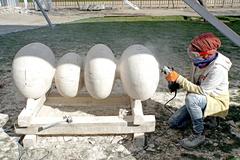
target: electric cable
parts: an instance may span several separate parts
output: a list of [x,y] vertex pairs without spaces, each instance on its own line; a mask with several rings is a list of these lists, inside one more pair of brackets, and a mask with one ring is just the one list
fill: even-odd
[[164,104],[164,106],[169,112],[174,113],[174,112],[167,107],[167,104],[173,100],[177,95],[177,90],[173,91],[175,92],[174,96]]

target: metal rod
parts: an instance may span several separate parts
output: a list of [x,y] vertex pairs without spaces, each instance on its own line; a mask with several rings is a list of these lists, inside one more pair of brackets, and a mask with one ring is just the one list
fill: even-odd
[[38,128],[38,132],[39,132],[46,129],[53,127],[64,122],[68,123],[68,124],[73,122],[71,121],[73,121],[71,116],[65,116],[67,115],[63,116],[63,119],[59,121],[56,121],[56,122],[44,125]]
[[194,0],[185,0],[183,1],[187,4],[195,11],[201,16],[205,19],[211,24],[224,35],[234,43],[238,46],[240,47],[240,36],[230,28],[222,22],[219,20],[213,15],[205,8],[198,3]]
[[123,0],[124,3],[128,5],[132,8],[136,10],[139,10],[138,6],[137,6],[131,2],[127,0]]
[[78,7],[79,11],[80,9],[79,0],[76,0]]
[[37,5],[40,9],[48,24],[51,29],[55,28],[54,27],[51,22],[49,18],[44,10],[42,6],[38,0],[35,0],[35,1]]
[[175,9],[174,0],[172,0],[173,9],[174,7]]

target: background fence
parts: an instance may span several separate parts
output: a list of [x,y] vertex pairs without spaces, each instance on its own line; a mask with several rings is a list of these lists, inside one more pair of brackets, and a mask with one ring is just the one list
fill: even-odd
[[[52,8],[58,9],[59,8],[78,8],[82,9],[86,8],[90,6],[100,6],[105,8],[106,9],[114,9],[118,8],[119,9],[129,7],[123,3],[123,0],[41,0],[43,1],[47,1],[51,3]],[[184,0],[129,0],[140,8],[185,8],[188,6],[182,1]],[[205,0],[205,3],[208,8],[220,8],[218,7],[226,8],[230,8],[230,7],[234,8],[239,7],[240,10],[240,0]],[[28,7],[30,8],[34,8],[34,4],[33,4],[32,0],[29,0],[32,2],[29,2]],[[21,2],[18,4],[23,7],[25,3]]]

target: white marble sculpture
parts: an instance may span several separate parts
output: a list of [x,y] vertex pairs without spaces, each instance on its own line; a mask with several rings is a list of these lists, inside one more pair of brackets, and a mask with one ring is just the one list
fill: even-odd
[[55,81],[58,92],[63,96],[68,97],[74,97],[78,94],[80,89],[81,89],[83,83],[82,82],[82,78],[81,71],[83,64],[83,58],[79,55],[75,53],[68,53],[59,59],[56,70],[55,77]]
[[120,77],[123,85],[124,90],[128,95],[134,99],[143,100],[145,100],[151,97],[152,97],[156,90],[159,82],[159,66],[158,62],[154,56],[151,51],[142,45],[137,45],[137,44],[129,47],[124,51],[120,59],[119,64]]
[[102,44],[97,44],[90,49],[85,59],[76,53],[68,53],[59,59],[56,69],[55,68],[55,58],[53,53],[50,48],[43,44],[39,43],[32,43],[25,46],[18,51],[13,61],[13,78],[16,86],[25,97],[36,99],[45,94],[50,89],[54,75],[55,73],[55,81],[58,92],[63,96],[68,97],[73,97],[77,96],[84,83],[87,91],[93,98],[100,99],[106,99],[111,93],[115,78],[119,78],[121,79],[124,91],[132,98],[138,100],[146,100],[152,97],[156,90],[159,82],[159,64],[151,51],[142,45],[133,45],[127,48],[123,53],[117,65],[116,60],[110,48]]
[[109,48],[105,45],[101,44],[97,44],[90,49],[85,60],[84,74],[84,78],[85,84],[87,90],[91,96],[97,99],[102,99],[106,98],[110,95],[113,85],[115,77],[116,65],[115,57],[114,56],[110,48]]
[[25,46],[18,51],[14,58],[12,66],[13,70],[12,69],[13,77],[16,86],[23,95],[28,98],[33,98],[35,99],[40,97],[43,95],[50,89],[54,75],[55,71],[55,57],[53,53],[49,47],[43,44],[39,43],[32,43]]

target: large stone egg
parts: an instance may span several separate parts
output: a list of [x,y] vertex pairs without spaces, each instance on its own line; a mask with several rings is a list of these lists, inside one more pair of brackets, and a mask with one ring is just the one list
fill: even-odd
[[113,85],[115,77],[116,65],[115,57],[114,56],[110,48],[109,48],[105,45],[101,44],[97,44],[91,48],[87,54],[85,61],[84,73],[84,77],[86,88],[90,95],[95,98],[98,99],[102,99],[106,98],[110,95]]
[[156,90],[159,82],[159,66],[158,62],[152,52],[147,48],[145,46],[136,44],[129,47],[125,50],[121,56],[119,63],[119,67],[120,77],[123,84],[124,91],[131,97],[134,99],[143,100],[145,100],[152,97]]
[[83,60],[81,56],[75,53],[68,53],[59,59],[56,69],[55,77],[55,81],[58,92],[63,96],[68,97],[75,97],[78,93],[82,86],[81,75],[81,71],[83,64]]
[[54,75],[55,71],[55,57],[53,53],[49,47],[43,44],[39,43],[32,43],[25,46],[19,50],[15,56],[13,61],[12,68],[13,77],[15,84],[18,89],[25,97],[37,99],[43,95],[50,89]]

